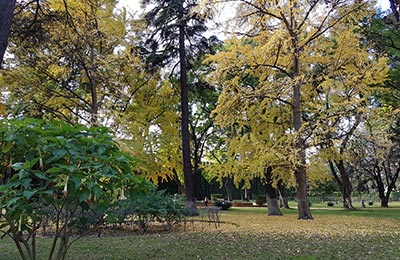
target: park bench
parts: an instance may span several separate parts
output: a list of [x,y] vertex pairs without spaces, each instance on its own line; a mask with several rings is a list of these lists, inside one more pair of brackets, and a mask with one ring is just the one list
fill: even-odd
[[217,228],[220,226],[220,219],[219,214],[220,208],[218,207],[212,206],[214,207],[210,207],[200,208],[199,210],[200,220],[202,223],[207,222],[210,224],[214,223],[216,229]]

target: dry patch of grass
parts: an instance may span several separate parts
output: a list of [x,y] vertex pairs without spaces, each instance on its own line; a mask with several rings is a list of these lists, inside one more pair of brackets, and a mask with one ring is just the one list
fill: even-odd
[[[297,220],[297,214],[286,214],[280,217],[267,217],[265,209],[233,209],[233,210],[221,212],[221,226],[215,229],[214,225],[200,222],[188,223],[186,227],[171,233],[140,235],[135,234],[116,237],[112,236],[86,238],[73,245],[68,255],[68,259],[73,260],[83,259],[90,260],[110,259],[115,260],[131,259],[160,260],[187,260],[191,259],[218,260],[312,259],[400,259],[400,231],[399,226],[400,220],[391,218],[381,218],[378,213],[373,217],[367,217],[342,213],[338,214],[334,212],[327,214],[314,215],[315,220],[309,221]],[[9,240],[2,239],[0,243],[0,259],[18,259],[16,252]],[[47,248],[50,241],[46,239],[40,239],[40,248]]]

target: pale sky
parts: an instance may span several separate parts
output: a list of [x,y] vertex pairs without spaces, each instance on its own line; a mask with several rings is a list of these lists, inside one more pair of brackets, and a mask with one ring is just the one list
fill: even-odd
[[[140,7],[139,0],[120,0],[119,3],[120,6],[124,6],[131,10],[131,11],[135,11],[140,10]],[[377,0],[377,5],[383,9],[384,10],[386,10],[390,8],[390,5],[389,0]]]

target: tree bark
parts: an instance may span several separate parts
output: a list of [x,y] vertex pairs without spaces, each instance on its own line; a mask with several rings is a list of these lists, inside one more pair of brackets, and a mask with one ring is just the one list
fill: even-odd
[[288,203],[289,202],[288,193],[285,187],[283,186],[282,181],[281,179],[278,183],[278,188],[280,195],[282,201],[280,206],[286,209],[290,209],[290,207]]
[[172,170],[174,174],[173,178],[175,183],[176,183],[178,192],[178,194],[184,194],[185,192],[184,188],[180,180],[177,172],[175,168],[173,169]]
[[91,46],[90,53],[91,66],[90,71],[88,76],[90,81],[91,99],[90,121],[93,126],[97,126],[98,122],[98,100],[97,83],[96,72],[96,68],[94,64],[94,59],[95,53],[94,46]]
[[386,195],[384,190],[382,195],[382,198],[380,194],[381,203],[381,207],[389,207],[388,202],[389,204],[390,196],[391,192],[396,188],[396,184],[399,177],[400,172],[400,168],[397,163],[392,164],[394,168],[395,166],[394,173],[393,175],[390,163],[389,161],[386,166],[385,162],[383,162],[382,161],[382,168],[387,184]]
[[297,192],[298,214],[298,218],[301,219],[313,219],[311,212],[307,194],[307,183],[305,167],[298,167],[300,168],[295,171],[295,176],[297,184]]
[[16,3],[16,0],[0,0],[0,69],[3,60],[6,49],[8,44],[8,40],[10,32],[11,25]]
[[280,210],[280,209],[278,201],[279,201],[278,194],[277,190],[273,187],[272,182],[272,167],[266,167],[264,173],[266,181],[265,185],[267,202],[268,214],[270,216],[281,216],[282,214]]
[[228,201],[232,201],[233,199],[231,186],[230,182],[230,178],[227,177],[224,184],[226,193],[227,195],[227,199]]
[[194,192],[194,178],[192,170],[191,158],[190,153],[190,143],[189,120],[189,107],[187,77],[186,51],[185,48],[185,24],[183,20],[184,14],[183,0],[181,0],[179,8],[179,51],[180,73],[181,101],[181,127],[182,147],[183,165],[184,179],[185,193],[187,205],[191,213],[195,214],[196,210],[196,206]]
[[[307,193],[307,185],[306,166],[306,160],[305,141],[301,133],[302,122],[301,119],[301,84],[296,82],[293,88],[293,126],[295,130],[296,138],[295,148],[297,151],[297,156],[299,159],[299,163],[296,168],[295,173],[295,177],[297,185],[298,219],[313,219],[310,208]],[[295,54],[294,56],[295,79],[298,75],[298,59]]]
[[[351,200],[352,190],[352,186],[351,184],[349,175],[344,165],[343,159],[338,161],[334,161],[336,162],[329,161],[329,164],[331,171],[341,190],[343,202],[343,208],[348,209],[355,209],[352,204],[352,198]],[[339,172],[340,176],[337,173],[335,169],[335,164]]]
[[[381,203],[381,207],[387,208],[389,207],[388,202],[389,204],[389,197],[387,196],[382,196],[384,197],[380,197]],[[389,194],[390,196],[390,193]]]

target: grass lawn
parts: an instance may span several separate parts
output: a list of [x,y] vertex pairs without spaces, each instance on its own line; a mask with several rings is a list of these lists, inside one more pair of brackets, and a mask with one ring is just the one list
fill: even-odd
[[[130,259],[145,260],[190,260],[198,259],[209,260],[216,259],[220,260],[281,259],[374,259],[400,259],[400,207],[384,209],[372,207],[356,211],[350,211],[342,210],[339,205],[329,208],[324,205],[313,204],[312,212],[315,220],[309,221],[297,220],[297,210],[284,210],[284,216],[278,217],[271,217],[266,215],[266,208],[233,208],[228,211],[221,212],[221,224],[219,228],[206,224],[197,222],[187,224],[185,229],[169,233],[141,235],[127,234],[121,236],[87,237],[72,245],[67,257],[70,260],[124,260]],[[0,241],[0,260],[7,260],[19,259],[18,254],[15,247],[7,237]],[[46,259],[47,249],[50,245],[50,240],[42,238],[39,242],[39,260]]]

